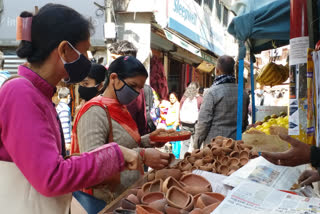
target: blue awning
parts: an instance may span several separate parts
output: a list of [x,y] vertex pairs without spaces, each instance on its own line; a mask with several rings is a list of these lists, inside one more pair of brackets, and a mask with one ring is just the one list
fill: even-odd
[[245,43],[249,41],[250,47],[252,53],[260,53],[261,51],[270,49],[274,48],[274,45],[278,47],[289,44],[290,32],[290,0],[278,0],[251,12],[247,13],[243,15],[237,16],[233,19],[228,28],[228,32],[232,35],[238,40],[240,45],[239,54],[240,59],[244,58],[246,54]]

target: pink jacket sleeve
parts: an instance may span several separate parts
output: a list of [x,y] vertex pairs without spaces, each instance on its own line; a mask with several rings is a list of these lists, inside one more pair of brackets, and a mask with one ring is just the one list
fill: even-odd
[[124,161],[122,153],[118,145],[113,143],[103,146],[91,152],[82,154],[81,156],[75,157],[65,160],[60,153],[60,150],[57,144],[57,137],[50,124],[50,117],[46,116],[51,112],[51,108],[44,104],[51,104],[49,100],[43,98],[31,88],[25,87],[21,86],[7,89],[0,104],[1,119],[0,120],[1,140],[4,147],[13,161],[31,184],[37,191],[46,196],[56,196],[72,192],[80,189],[98,184],[122,170],[124,166]]

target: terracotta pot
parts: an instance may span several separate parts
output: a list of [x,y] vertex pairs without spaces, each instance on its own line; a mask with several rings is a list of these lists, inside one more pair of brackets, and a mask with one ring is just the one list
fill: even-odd
[[203,193],[204,194],[200,194],[197,198],[195,197],[196,202],[195,207],[198,208],[202,209],[208,206],[217,202],[218,202],[220,201],[215,198]]
[[162,191],[162,187],[163,183],[162,179],[156,179],[158,180],[154,180],[151,184],[149,190],[149,192],[160,192]]
[[139,189],[137,193],[137,197],[141,203],[141,199],[144,194],[143,190],[141,189]]
[[222,152],[222,148],[218,147],[212,147],[212,151],[211,149],[213,155],[216,156],[217,156],[221,155],[223,151]]
[[175,186],[172,186],[168,191],[166,195],[166,197],[168,204],[169,205],[176,208],[181,209],[186,208],[189,202],[189,196],[186,192],[179,188]]
[[225,165],[220,165],[218,169],[218,171],[220,174],[227,175],[227,174],[229,171],[228,167]]
[[230,157],[237,158],[239,158],[240,154],[238,151],[234,151],[230,153]]
[[189,213],[190,214],[202,214],[202,209],[196,208]]
[[145,183],[142,187],[142,190],[144,194],[147,193],[151,192],[150,191],[150,187],[152,183],[153,182],[149,182]]
[[129,195],[128,195],[126,199],[135,204],[140,204],[140,200],[139,199],[136,195],[132,194],[131,194]]
[[251,150],[250,156],[250,160],[251,159],[259,157],[259,153],[257,151],[253,150]]
[[199,159],[195,161],[194,166],[199,167],[204,165],[203,159]]
[[240,145],[244,144],[244,141],[242,140],[238,140],[236,141],[238,145]]
[[242,151],[241,151],[239,155],[240,159],[243,158],[249,158],[249,152],[248,152],[244,150]]
[[203,156],[206,157],[208,157],[206,156],[212,157],[211,147],[210,149],[208,145],[211,145],[209,144],[203,148]]
[[164,199],[158,200],[150,203],[149,206],[152,208],[162,212],[165,212],[165,206],[167,205],[167,201],[164,197]]
[[[182,171],[188,171],[192,168],[192,164],[186,161],[181,161],[179,164],[179,169]],[[187,157],[190,158],[192,157]]]
[[179,188],[183,189],[182,185],[174,178],[170,176],[170,177],[167,178],[163,183],[162,188],[162,192],[167,193],[168,190],[173,186],[179,187]]
[[225,157],[223,157],[220,161],[222,165],[228,165],[229,159],[226,155]]
[[191,157],[192,156],[198,159],[203,157],[204,153],[203,155],[203,150],[197,149],[195,150],[191,153]]
[[153,193],[148,193],[144,195],[141,199],[142,204],[148,205],[149,204],[155,201],[160,200],[165,198],[164,193],[160,192],[151,192]]
[[139,214],[163,214],[163,213],[157,210],[145,205],[137,205],[136,209],[136,213]]
[[238,166],[240,162],[241,161],[237,158],[230,158],[228,164],[230,166]]
[[197,175],[193,174],[189,174],[181,177],[180,181],[184,186],[184,190],[193,195],[204,192],[209,192],[212,190],[210,182],[205,179],[204,177]]
[[221,147],[223,143],[223,140],[221,139],[216,139],[212,145],[214,145],[218,147]]
[[179,180],[181,176],[181,171],[178,169],[160,169],[162,170],[158,170],[155,175],[155,179],[160,179],[165,180],[168,176],[172,176],[173,177],[177,180]]
[[229,138],[230,139],[223,140],[223,142],[222,146],[228,148],[233,149],[234,145],[234,141],[233,140]]
[[240,165],[243,166],[248,163],[249,159],[247,158],[241,158],[240,161]]
[[156,173],[153,172],[149,173],[147,177],[147,181],[153,181],[155,178],[155,174]]
[[203,212],[203,214],[209,214],[213,212],[220,204],[222,202],[217,202],[217,203],[210,205],[206,207],[202,210]]
[[223,147],[222,146],[222,151],[226,154],[230,154],[233,150],[231,148]]
[[[208,163],[212,163],[214,160],[215,159],[211,156],[207,156],[203,158],[203,162],[206,164]],[[211,149],[210,152],[211,154]]]
[[121,207],[124,209],[131,210],[135,210],[136,208],[136,204],[132,202],[127,199],[122,199],[121,202]]
[[135,210],[131,210],[118,208],[119,209],[116,209],[111,213],[116,214],[134,214],[137,212]]
[[175,163],[176,158],[175,158],[174,154],[170,153],[169,155],[168,166],[173,166]]
[[184,159],[185,159],[190,156],[191,156],[191,153],[190,152],[186,152],[184,155]]
[[189,163],[194,164],[194,163],[196,160],[197,159],[193,156],[190,156],[185,159],[189,162]]
[[194,207],[194,200],[193,196],[189,194],[189,198],[187,206],[182,210],[184,210],[188,211],[188,212],[192,210]]

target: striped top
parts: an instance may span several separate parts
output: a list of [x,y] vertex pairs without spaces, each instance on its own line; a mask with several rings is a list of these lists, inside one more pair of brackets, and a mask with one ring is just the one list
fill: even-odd
[[65,140],[65,143],[70,144],[71,142],[71,129],[72,131],[71,122],[71,115],[70,108],[66,102],[60,101],[58,105],[56,106],[56,110],[59,116],[61,123]]

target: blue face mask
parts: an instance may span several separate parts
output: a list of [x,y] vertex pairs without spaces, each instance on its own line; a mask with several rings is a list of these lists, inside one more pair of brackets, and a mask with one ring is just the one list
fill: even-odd
[[61,57],[60,57],[63,63],[64,63],[64,67],[69,76],[69,79],[64,82],[69,83],[78,83],[80,82],[87,77],[89,73],[91,68],[91,64],[90,60],[89,60],[68,42],[68,43],[70,46],[79,56],[75,61],[68,63]]
[[115,91],[116,96],[119,103],[123,105],[127,105],[129,104],[139,96],[139,92],[138,92],[132,88],[128,85],[127,86],[126,82],[120,79],[124,84],[124,86],[119,89],[114,89]]

